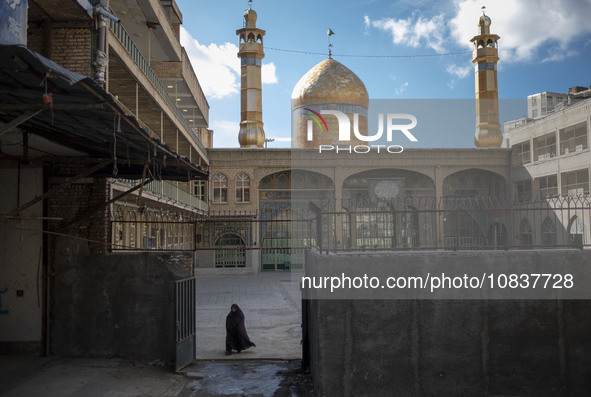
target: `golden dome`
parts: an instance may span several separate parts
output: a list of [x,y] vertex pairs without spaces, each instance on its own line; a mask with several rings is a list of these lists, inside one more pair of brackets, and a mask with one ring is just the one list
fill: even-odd
[[357,105],[367,108],[369,99],[368,93],[364,84],[358,76],[345,66],[332,58],[328,58],[315,66],[306,73],[299,81],[294,88],[292,95],[292,109],[313,104],[325,103]]

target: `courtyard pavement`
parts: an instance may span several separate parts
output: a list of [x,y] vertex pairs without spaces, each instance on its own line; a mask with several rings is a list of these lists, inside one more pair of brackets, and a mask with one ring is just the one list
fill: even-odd
[[[222,275],[197,277],[197,360],[276,359],[301,359],[301,295],[291,282],[291,271],[280,272],[264,272],[257,275]],[[244,351],[240,354],[225,355],[225,320],[234,302],[244,311],[246,329],[250,338],[257,346]]]

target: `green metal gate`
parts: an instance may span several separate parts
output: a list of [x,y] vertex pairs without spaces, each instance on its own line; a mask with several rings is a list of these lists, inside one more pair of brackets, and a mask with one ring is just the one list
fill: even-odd
[[227,233],[222,236],[216,241],[215,248],[215,267],[245,267],[246,263],[245,246],[244,242],[238,235],[231,233]]

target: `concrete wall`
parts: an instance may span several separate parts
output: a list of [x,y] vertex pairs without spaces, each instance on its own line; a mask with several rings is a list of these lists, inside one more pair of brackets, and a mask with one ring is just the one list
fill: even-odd
[[[308,323],[304,333],[308,335],[304,357],[309,356],[317,396],[565,396],[584,396],[591,390],[591,340],[588,336],[591,325],[591,301],[581,300],[364,300],[317,300],[304,301]],[[360,257],[343,255],[339,258],[311,253],[307,259],[308,274],[314,274],[314,268],[339,261],[343,264]],[[424,254],[400,255],[393,253],[382,255],[393,263],[409,262]],[[454,253],[457,262],[474,262],[474,253]],[[591,252],[574,250],[570,255],[577,255],[591,264]],[[555,263],[560,253],[549,251],[540,259]],[[522,252],[495,253],[510,262]],[[442,254],[428,257],[436,263],[446,256]]]
[[[30,352],[39,353],[41,349],[43,300],[42,269],[42,223],[43,205],[39,203],[21,213],[23,218],[19,219],[0,218],[0,354],[15,352]],[[35,166],[20,166],[20,183],[18,165],[15,161],[13,167],[0,168],[0,214],[6,214],[39,195],[43,193],[43,169]]]
[[92,255],[87,252],[87,244],[59,237],[55,242],[55,253],[53,267],[50,334],[50,347],[53,354],[69,356],[95,356],[102,357],[119,356],[131,359],[146,360],[162,359],[166,362],[174,359],[175,334],[174,311],[174,281],[192,276],[193,256],[191,252],[131,253]]
[[215,268],[215,250],[196,250],[195,253],[195,268]]

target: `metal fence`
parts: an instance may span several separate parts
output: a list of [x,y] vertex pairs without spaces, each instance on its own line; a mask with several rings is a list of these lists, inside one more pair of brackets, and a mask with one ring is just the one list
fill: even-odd
[[385,250],[426,250],[435,249],[458,250],[558,248],[562,247],[591,248],[590,230],[591,224],[591,195],[555,197],[524,202],[508,199],[472,197],[414,198],[385,201],[368,200],[344,202],[327,201],[319,204],[316,211],[297,211],[288,207],[278,211],[266,211],[247,213],[237,211],[211,212],[192,219],[171,216],[148,220],[120,217],[111,221],[113,234],[112,250],[215,250],[216,266],[244,266],[246,259],[245,252],[249,250],[261,250],[262,268],[282,269],[303,261],[305,250],[315,248],[323,252]]
[[445,197],[437,200],[428,198],[418,200],[410,198],[386,202],[370,201],[343,203],[340,211],[323,212],[318,218],[324,228],[329,228],[330,234],[318,248],[323,251],[412,250],[444,249],[451,250],[476,249],[514,249],[571,247],[582,248],[591,246],[588,235],[591,222],[591,210],[590,199],[588,195],[557,197],[526,202],[491,198],[459,197]]
[[118,207],[112,214],[110,222],[111,238],[111,250],[118,251],[130,250],[137,251],[157,250],[164,251],[194,251],[196,246],[196,228],[198,219],[197,214],[176,212],[160,211],[148,208],[138,207],[140,208],[127,210]]

